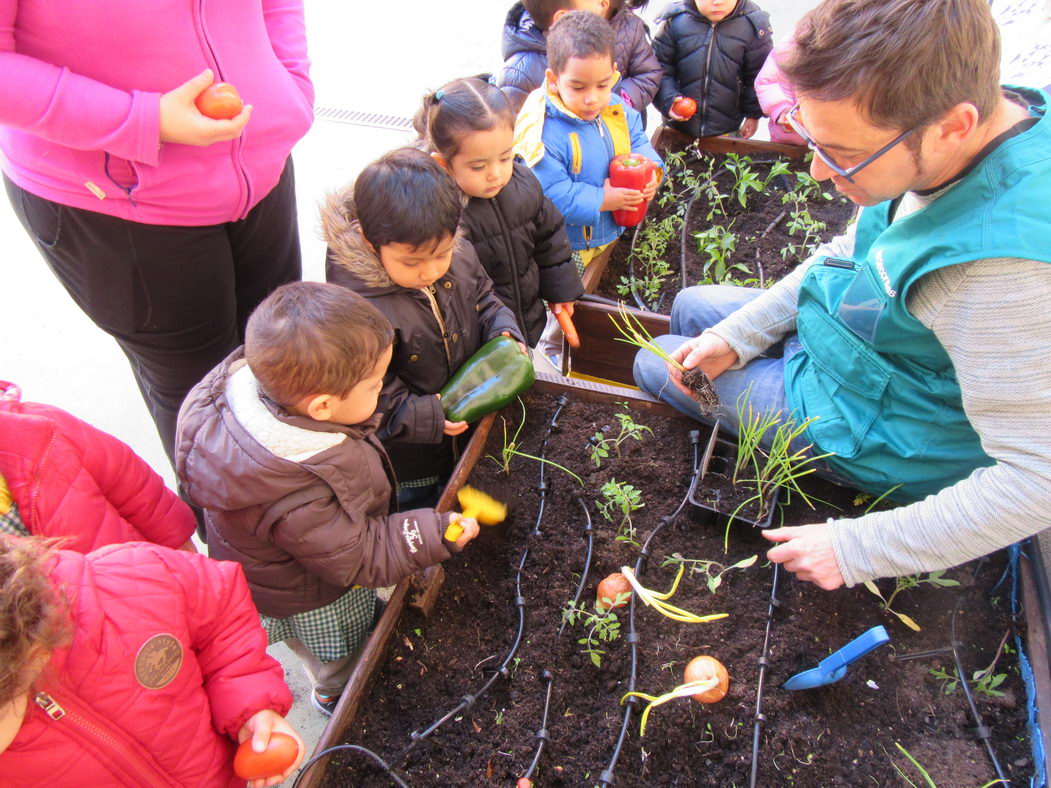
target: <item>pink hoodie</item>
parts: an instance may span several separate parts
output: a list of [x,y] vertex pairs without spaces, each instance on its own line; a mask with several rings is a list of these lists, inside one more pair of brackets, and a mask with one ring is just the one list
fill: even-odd
[[[313,88],[309,79],[302,0],[94,0],[85,4],[59,0],[0,0],[0,163],[9,178],[27,191],[49,200],[142,223],[199,226],[239,220],[275,186],[294,143],[304,135],[312,123]],[[213,69],[217,80],[232,82],[255,111],[240,139],[201,147],[159,142],[159,97],[207,68]]]
[[794,42],[790,36],[770,52],[755,81],[755,88],[758,100],[764,113],[769,119],[769,130],[771,141],[801,145],[806,144],[799,135],[787,130],[778,123],[779,118],[796,103],[795,91],[778,66],[775,58],[779,55],[784,55]]

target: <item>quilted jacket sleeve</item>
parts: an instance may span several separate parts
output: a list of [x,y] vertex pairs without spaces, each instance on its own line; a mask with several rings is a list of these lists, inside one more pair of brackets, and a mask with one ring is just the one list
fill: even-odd
[[199,554],[152,548],[153,556],[144,556],[137,550],[136,561],[139,570],[149,571],[151,564],[157,564],[157,572],[169,574],[185,596],[187,622],[205,690],[208,694],[214,728],[235,739],[238,732],[250,716],[263,709],[271,709],[283,715],[290,709],[292,701],[280,664],[266,653],[267,637],[261,625],[240,565],[236,563],[215,561]]
[[332,496],[313,501],[289,512],[274,528],[272,537],[275,544],[296,558],[297,562],[330,584],[348,587],[355,585],[378,587],[395,584],[415,571],[438,563],[451,556],[442,539],[449,517],[432,509],[418,509],[382,517],[369,517],[360,509],[348,508]]
[[[58,408],[34,403],[24,403],[20,410],[25,416],[46,418],[55,426],[55,441],[64,441],[71,454],[63,457],[64,467],[58,468],[41,457],[34,483],[39,491],[34,513],[47,521],[36,524],[48,536],[71,536],[77,540],[72,548],[86,552],[113,543],[128,541],[147,541],[176,549],[189,540],[197,522],[189,507],[165,486],[163,479],[125,443]],[[79,469],[73,469],[67,464],[74,457],[79,460]]]
[[562,215],[551,201],[546,197],[540,184],[526,168],[522,167],[528,179],[536,188],[537,209],[534,220],[536,231],[534,251],[534,258],[539,270],[540,294],[545,301],[557,303],[566,303],[578,300],[584,291],[579,273],[571,258],[572,250]]

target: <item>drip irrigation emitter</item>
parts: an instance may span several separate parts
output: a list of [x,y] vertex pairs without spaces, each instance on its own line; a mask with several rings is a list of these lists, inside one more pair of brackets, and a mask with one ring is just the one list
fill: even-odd
[[[410,741],[393,762],[395,766],[403,764],[414,748],[449,721],[470,708],[484,695],[489,691],[499,678],[509,679],[511,675],[510,667],[523,640],[525,625],[525,600],[521,588],[522,574],[531,549],[527,545],[522,552],[516,571],[514,605],[516,609],[518,620],[516,632],[510,648],[499,666],[477,692],[463,696],[458,704],[422,731],[414,731],[409,735]],[[540,527],[546,494],[546,485],[544,473],[545,463],[541,462],[538,489],[540,496],[540,504],[538,516],[530,537],[536,537],[541,535]],[[563,408],[569,402],[568,397],[562,395],[553,414],[540,449],[542,457],[551,432],[557,427],[557,420]]]
[[[636,687],[638,664],[638,654],[637,645],[639,638],[635,625],[635,615],[637,594],[632,593],[629,601],[628,632],[624,637],[630,652],[630,668],[627,688],[628,694],[623,701],[625,706],[621,728],[612,754],[606,768],[600,773],[598,783],[603,786],[613,786],[615,779],[615,769],[630,727],[633,714],[642,701],[634,694]],[[634,567],[634,575],[639,578],[646,567],[652,541],[663,529],[674,521],[687,505],[689,498],[688,492],[672,513],[661,518],[646,539],[640,551]],[[698,430],[691,430],[689,436],[693,449],[694,473],[698,472],[700,461],[700,439]]]
[[362,746],[350,744],[342,744],[329,747],[316,754],[303,764],[292,784],[292,788],[297,788],[309,768],[327,756],[339,751],[352,751],[364,754],[376,762],[399,788],[409,788],[404,780],[392,770],[390,766],[376,753]]
[[766,674],[770,665],[769,654],[770,642],[774,616],[781,603],[777,595],[780,565],[775,563],[773,569],[773,577],[766,619],[763,649],[758,661],[759,668],[757,681],[756,702],[754,718],[751,771],[749,784],[751,788],[756,788],[758,774],[759,752],[762,729],[766,719],[762,712],[762,703],[764,695]]
[[549,738],[547,726],[552,690],[553,674],[546,669],[541,672],[541,680],[545,682],[545,698],[541,723],[540,727],[535,735],[537,742],[537,749],[529,766],[522,776],[526,781],[531,779],[540,761],[545,745]]

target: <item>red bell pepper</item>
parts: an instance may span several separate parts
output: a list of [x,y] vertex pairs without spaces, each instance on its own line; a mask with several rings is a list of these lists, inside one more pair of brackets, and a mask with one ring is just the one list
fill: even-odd
[[[638,154],[630,153],[616,156],[610,163],[609,177],[611,185],[615,187],[633,189],[641,191],[647,186],[652,177],[655,167],[654,162],[646,157]],[[644,201],[634,208],[617,210],[613,211],[613,219],[619,225],[625,227],[632,227],[638,225],[644,218],[648,205],[648,201]]]

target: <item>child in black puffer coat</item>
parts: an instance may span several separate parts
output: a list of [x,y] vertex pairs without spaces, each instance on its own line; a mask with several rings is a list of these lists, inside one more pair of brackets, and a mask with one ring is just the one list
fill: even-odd
[[514,161],[512,151],[514,116],[508,100],[497,87],[479,78],[455,80],[426,97],[416,120],[416,129],[436,160],[447,170],[468,200],[460,222],[466,238],[471,241],[499,299],[514,312],[520,330],[530,346],[536,346],[547,322],[546,302],[554,315],[564,309],[572,316],[573,302],[583,294],[581,279],[571,258],[572,252],[561,213],[544,194],[541,185],[528,167]]
[[[654,51],[663,68],[664,75],[653,103],[664,116],[671,119],[670,126],[695,137],[720,135],[735,132],[746,138],[753,136],[762,113],[753,84],[772,47],[772,30],[768,14],[750,0],[677,0],[660,13],[658,31],[653,42]],[[672,110],[673,104],[681,97],[693,99],[697,105],[696,112],[689,119],[681,117]]]

